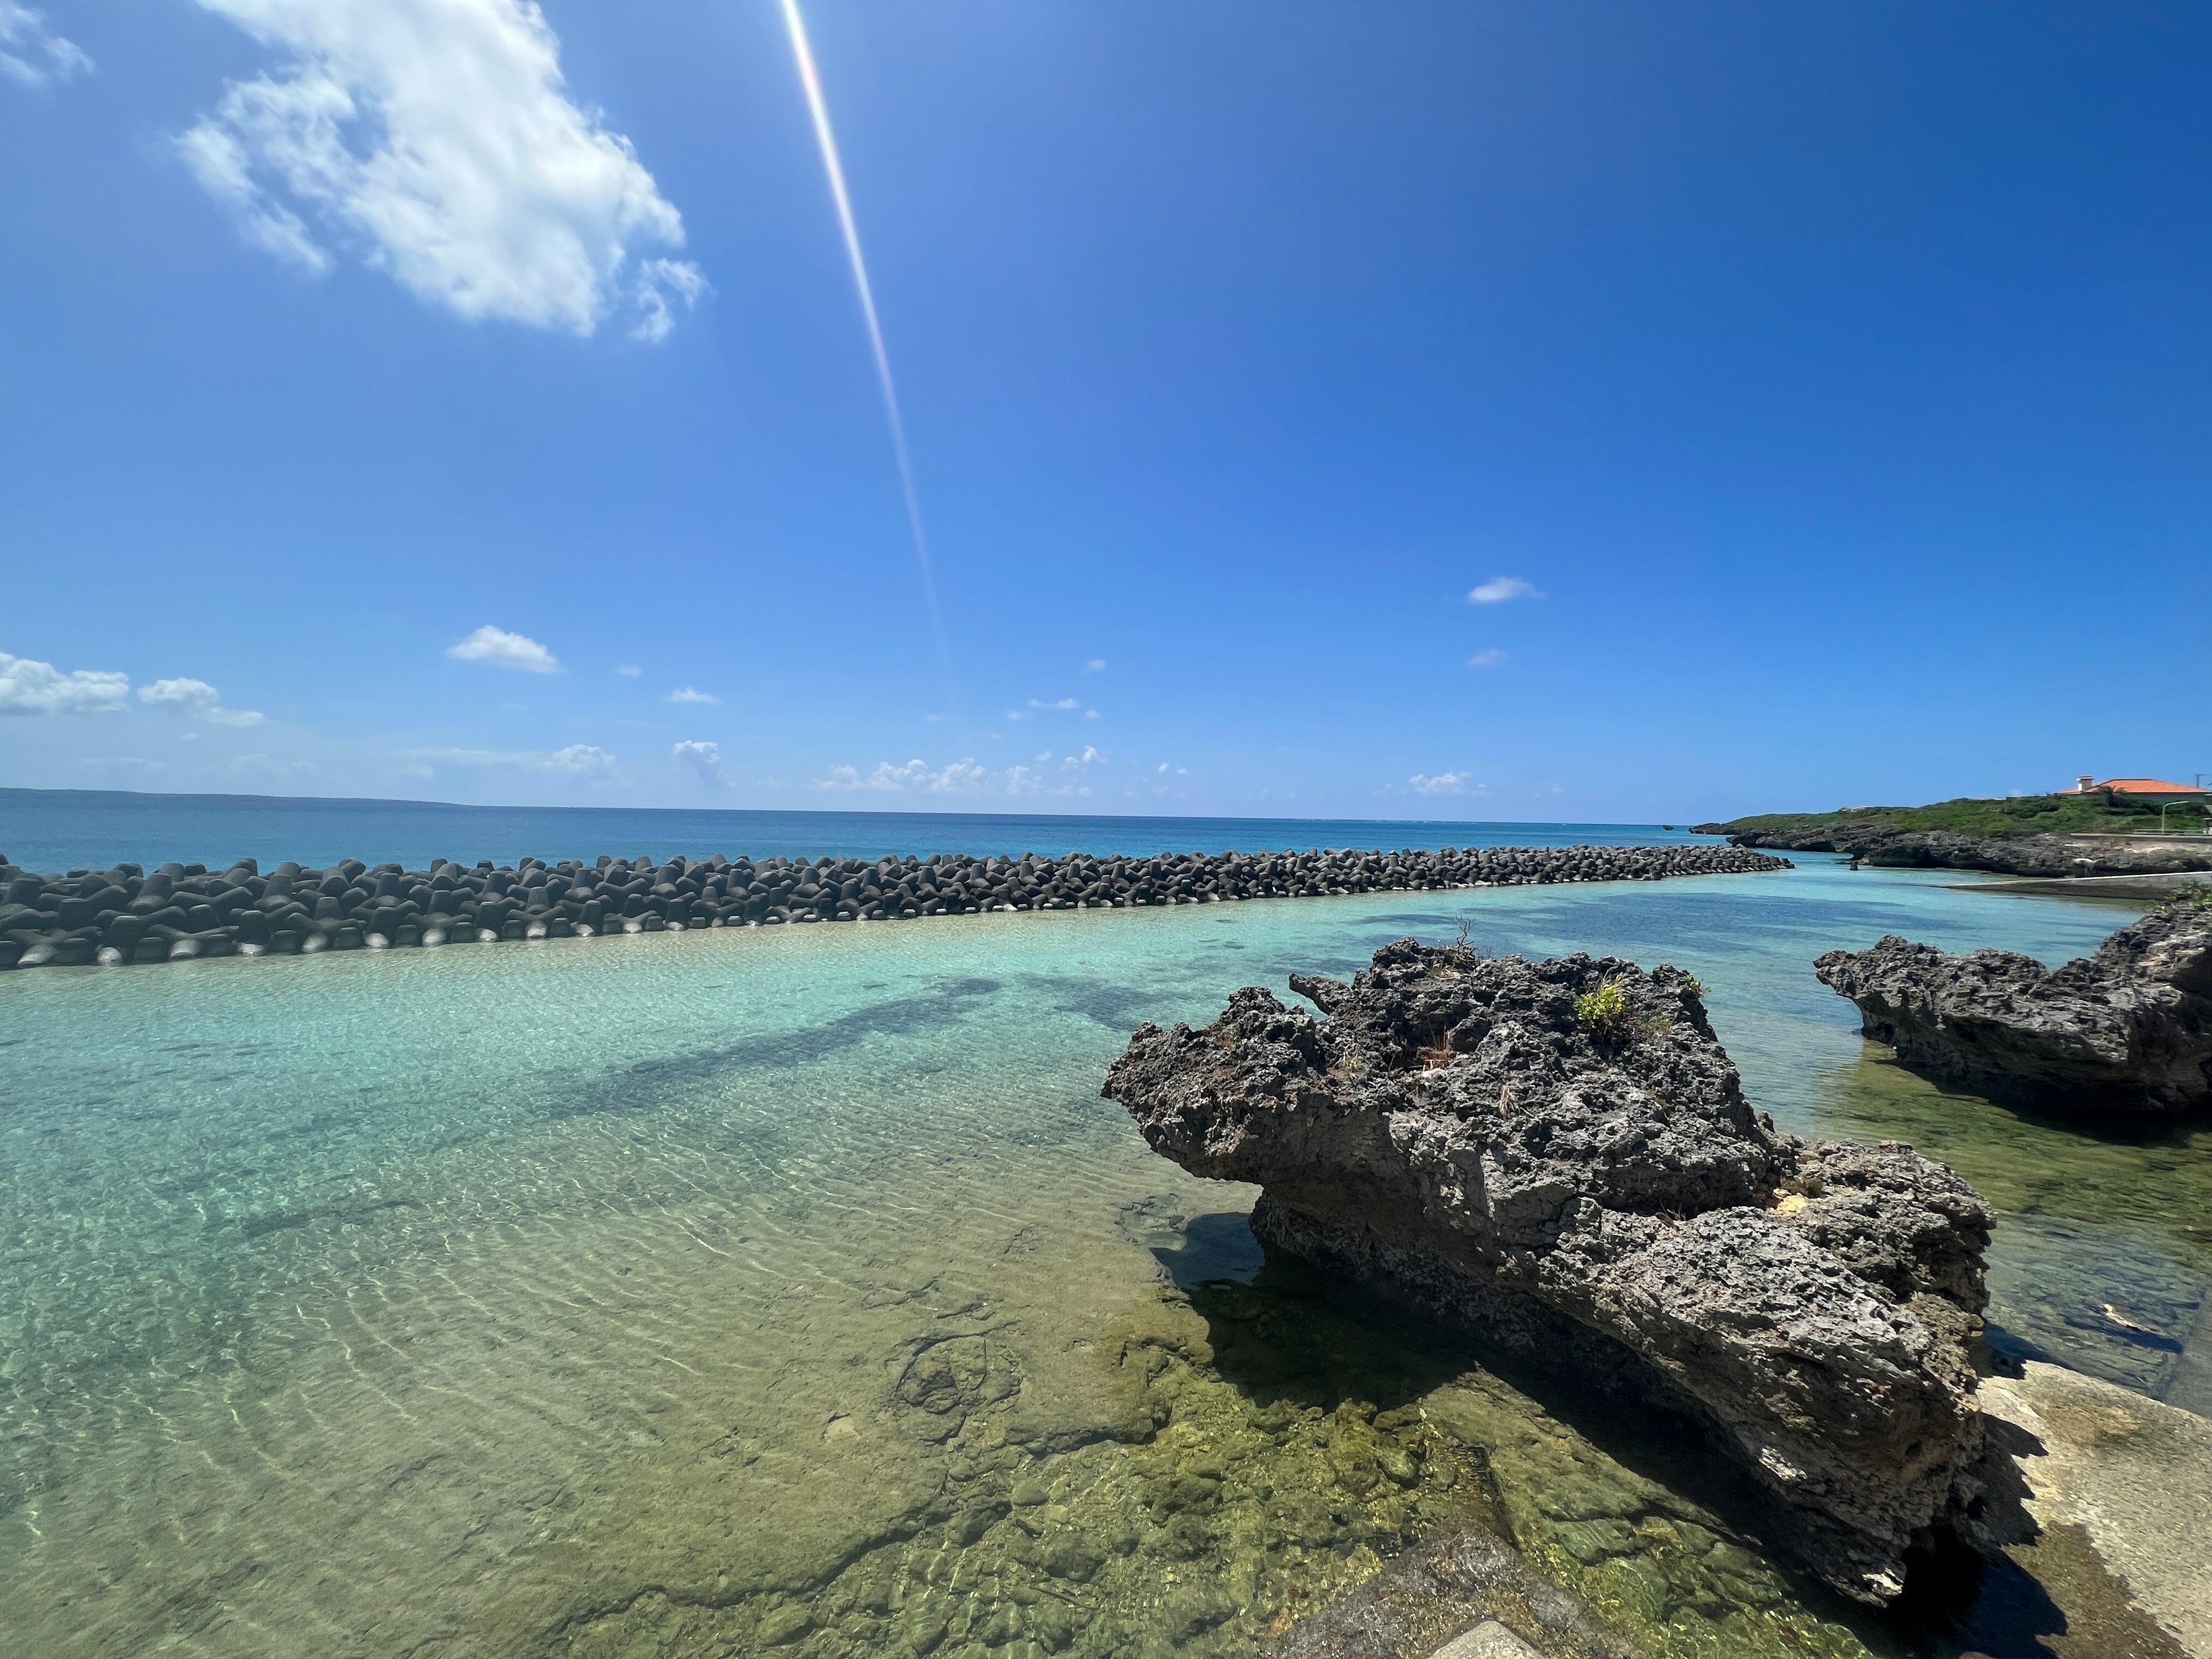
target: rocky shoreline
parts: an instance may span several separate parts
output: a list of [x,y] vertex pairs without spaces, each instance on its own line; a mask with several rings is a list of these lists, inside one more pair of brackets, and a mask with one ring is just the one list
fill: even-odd
[[1844,854],[1879,868],[1948,868],[2042,878],[2183,873],[2212,870],[2212,842],[2202,848],[2129,846],[2123,837],[2078,837],[2043,834],[2005,837],[1971,836],[1948,830],[1908,830],[1878,819],[1842,820],[1796,830],[1739,830],[1728,823],[1701,823],[1692,833],[1724,835],[1732,847]]
[[428,871],[349,860],[319,870],[287,862],[264,876],[251,858],[221,872],[173,862],[149,874],[137,864],[40,875],[0,860],[0,969],[50,965],[152,963],[222,955],[296,954],[712,927],[900,920],[975,913],[1148,906],[1389,891],[1661,878],[1787,870],[1790,860],[1730,847],[1565,847],[1200,854],[1046,859],[932,854],[928,859],[755,860],[547,861],[527,857],[514,866],[436,861]]
[[1860,1009],[1864,1036],[1894,1047],[1902,1064],[1995,1095],[2025,1096],[2071,1113],[2095,1115],[2181,1114],[2212,1105],[2212,906],[2185,897],[2169,902],[2108,938],[2094,954],[2051,970],[2024,954],[1986,949],[1960,957],[1891,934],[1863,952],[1832,951],[1816,959],[1816,976]]
[[1263,1240],[1330,1273],[1701,1425],[1712,1445],[1765,1495],[1783,1537],[1810,1571],[1854,1600],[1885,1606],[1904,1590],[1906,1554],[1945,1531],[1981,1545],[1983,1429],[1971,1347],[1980,1334],[1991,1210],[1956,1175],[1902,1144],[1802,1143],[1753,1110],[1705,1016],[1698,981],[1677,969],[1577,956],[1540,963],[1404,941],[1385,947],[1351,984],[1297,975],[1291,985],[1328,1016],[1320,1022],[1257,987],[1240,990],[1210,1028],[1140,1026],[1104,1083],[1153,1148],[1194,1175],[1262,1186],[1251,1224]]

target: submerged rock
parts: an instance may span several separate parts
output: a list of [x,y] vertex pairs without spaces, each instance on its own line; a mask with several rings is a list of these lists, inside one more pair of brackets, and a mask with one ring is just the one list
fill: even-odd
[[2042,1096],[2055,1104],[2089,1111],[2184,1112],[2212,1103],[2212,906],[2186,898],[2160,907],[2108,938],[2094,954],[2051,970],[2025,955],[1989,949],[1959,957],[1893,935],[1863,952],[1830,951],[1814,963],[1820,981],[1860,1006],[1865,1036],[1895,1047],[1904,1064],[1965,1082],[1984,1092]]
[[1386,946],[1351,984],[1295,975],[1290,983],[1330,1017],[1320,1022],[1256,987],[1238,991],[1213,1026],[1139,1027],[1103,1089],[1131,1112],[1150,1146],[1196,1175],[1262,1185],[1252,1226],[1267,1242],[1589,1379],[1685,1410],[1775,1500],[1798,1554],[1814,1573],[1852,1598],[1882,1605],[1903,1589],[1905,1553],[1941,1528],[1972,1534],[1981,1426],[1967,1346],[1979,1332],[1990,1211],[1960,1178],[1903,1146],[1808,1145],[1778,1133],[1748,1105],[1689,975],[1579,955],[1538,963],[1405,941]]

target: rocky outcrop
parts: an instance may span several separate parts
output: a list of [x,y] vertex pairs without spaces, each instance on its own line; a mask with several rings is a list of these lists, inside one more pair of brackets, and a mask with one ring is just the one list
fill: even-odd
[[2051,971],[2027,955],[1989,949],[1959,957],[1892,935],[1864,952],[1828,952],[1814,963],[1819,979],[1859,1006],[1867,1036],[1895,1047],[1903,1063],[1993,1094],[2036,1096],[2056,1106],[2091,1112],[2182,1113],[2212,1104],[2212,906],[2185,898],[2162,906],[2111,936],[2094,954]]
[[1732,846],[1847,854],[1878,867],[1960,869],[2041,878],[2212,872],[2212,841],[2203,847],[2130,846],[2124,838],[2030,835],[2006,837],[1971,836],[1947,830],[1909,830],[1881,819],[1846,819],[1786,830],[1735,830],[1725,824],[1698,825],[1696,832],[1724,834]]
[[153,963],[204,956],[422,945],[711,927],[892,920],[983,912],[1111,908],[1403,890],[1672,878],[1789,869],[1789,860],[1725,847],[1582,847],[1305,851],[1048,858],[769,859],[562,861],[525,858],[514,867],[437,861],[426,871],[347,860],[319,871],[288,861],[265,878],[250,858],[221,872],[174,862],[149,876],[138,864],[40,876],[0,860],[0,967]]
[[1586,1377],[1681,1408],[1773,1499],[1804,1564],[1844,1594],[1878,1605],[1901,1591],[1905,1551],[1941,1527],[1972,1534],[1981,1426],[1967,1346],[1978,1332],[1990,1211],[1955,1175],[1902,1146],[1808,1145],[1777,1132],[1750,1107],[1687,974],[1581,955],[1540,963],[1422,946],[1409,939],[1384,948],[1352,983],[1294,976],[1291,985],[1330,1017],[1322,1022],[1250,987],[1207,1029],[1140,1027],[1105,1083],[1153,1148],[1197,1175],[1262,1185],[1252,1225],[1269,1243]]

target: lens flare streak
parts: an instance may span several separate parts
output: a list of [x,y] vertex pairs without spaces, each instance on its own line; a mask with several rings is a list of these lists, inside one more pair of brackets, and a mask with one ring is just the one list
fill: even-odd
[[952,675],[926,532],[915,482],[903,421],[857,227],[824,96],[797,0],[780,0],[800,79],[815,130],[866,327],[885,406],[904,502],[935,638],[950,692]]

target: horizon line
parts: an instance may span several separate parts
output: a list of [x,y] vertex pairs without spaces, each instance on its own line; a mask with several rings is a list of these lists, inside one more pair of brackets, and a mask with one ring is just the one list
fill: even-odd
[[[1004,811],[917,808],[745,807],[501,804],[377,797],[258,794],[194,791],[160,792],[0,786],[0,796],[97,797],[142,802],[198,800],[305,805],[427,808],[469,811],[522,811],[651,813],[677,812],[734,816],[769,814],[863,817],[890,816],[1031,819],[1035,818],[1173,820],[1218,823],[1306,823],[1498,825],[1667,829],[1659,820],[1464,818],[1452,817],[1387,817],[1327,815],[1304,817],[1209,813]],[[1686,826],[1676,825],[1677,833],[1687,833]]]

